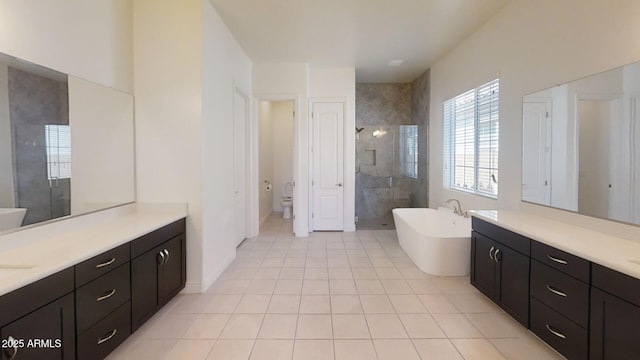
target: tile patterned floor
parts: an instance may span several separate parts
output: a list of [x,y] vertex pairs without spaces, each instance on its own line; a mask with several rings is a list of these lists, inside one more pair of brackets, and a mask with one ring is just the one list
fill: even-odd
[[469,284],[469,277],[436,277],[422,273],[400,248],[394,230],[362,230],[352,233],[313,233],[309,238],[294,238],[291,223],[273,215],[263,226],[259,237],[246,240],[239,248],[235,260],[206,294],[179,295],[108,357],[114,359],[272,360],[377,359],[381,360],[442,359],[488,360],[493,359],[563,359]]

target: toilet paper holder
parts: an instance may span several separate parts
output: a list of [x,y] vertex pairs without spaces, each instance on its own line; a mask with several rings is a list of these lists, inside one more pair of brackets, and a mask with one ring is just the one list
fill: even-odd
[[264,180],[265,190],[266,191],[268,192],[272,190],[272,185],[268,180]]

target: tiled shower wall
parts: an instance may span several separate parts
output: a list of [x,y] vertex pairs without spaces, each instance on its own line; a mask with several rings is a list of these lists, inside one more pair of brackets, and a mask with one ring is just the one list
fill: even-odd
[[[368,83],[360,83],[356,85],[356,128],[361,129],[356,144],[356,215],[360,219],[372,219],[390,217],[392,209],[396,207],[427,207],[427,148],[429,92],[429,72],[427,71],[412,83],[394,84]],[[400,175],[399,148],[399,126],[418,124],[419,150],[418,180]],[[393,178],[393,186],[390,187],[389,177]],[[378,136],[373,135],[377,130]]]

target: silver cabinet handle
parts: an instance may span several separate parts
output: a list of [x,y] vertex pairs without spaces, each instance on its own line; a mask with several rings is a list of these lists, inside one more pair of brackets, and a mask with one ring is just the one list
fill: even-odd
[[562,297],[567,297],[567,294],[554,288],[549,285],[546,285],[546,288],[552,293]]
[[8,357],[8,360],[14,360],[17,355],[18,351],[18,347],[16,344],[16,340],[11,336],[10,335],[7,339],[11,346],[12,344],[13,353],[11,354],[10,355],[8,351],[5,351],[5,353]]
[[492,246],[489,252],[489,256],[492,261],[496,261],[495,260],[493,257],[493,252],[495,248],[496,247]]
[[116,261],[116,258],[114,257],[109,260],[105,262],[98,264],[94,267],[99,268],[105,267],[110,265]]
[[166,248],[162,251],[164,252],[166,256],[166,260],[163,262],[165,263],[169,261],[170,255],[169,251]]
[[497,264],[500,260],[498,258],[499,252],[500,254],[500,249],[498,248],[496,248],[496,250],[494,254],[494,259]]
[[546,324],[545,325],[547,329],[547,330],[558,337],[563,338],[561,339],[566,339],[566,336],[563,334],[553,329],[550,325]]
[[116,289],[112,289],[112,290],[108,292],[104,295],[101,296],[96,299],[96,302],[99,302],[107,299],[114,295],[116,293]]
[[564,265],[567,265],[568,263],[567,261],[557,258],[547,254],[547,258],[554,262]]
[[117,329],[113,329],[110,333],[110,334],[105,337],[101,338],[97,341],[98,346],[99,345],[109,340],[115,336],[117,332]]
[[163,265],[165,263],[166,259],[166,257],[163,251],[160,251],[158,254],[158,261],[159,265]]

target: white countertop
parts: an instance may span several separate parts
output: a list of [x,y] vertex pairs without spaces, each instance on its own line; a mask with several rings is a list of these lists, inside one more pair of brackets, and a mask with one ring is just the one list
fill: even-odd
[[[633,277],[640,279],[640,242],[621,238],[549,219],[519,211],[473,210],[471,215],[540,242]],[[640,240],[640,228],[638,232]]]
[[[71,226],[67,229],[58,229],[45,236],[46,228],[38,228],[29,235],[29,230],[0,236],[0,296],[28,284],[44,278],[118,246],[187,216],[186,204],[162,205],[133,205],[130,210],[117,213],[100,219],[101,213],[96,215],[99,219],[90,221],[89,225],[77,224],[83,221],[82,217],[75,218],[76,226]],[[16,245],[16,238],[21,242]]]

